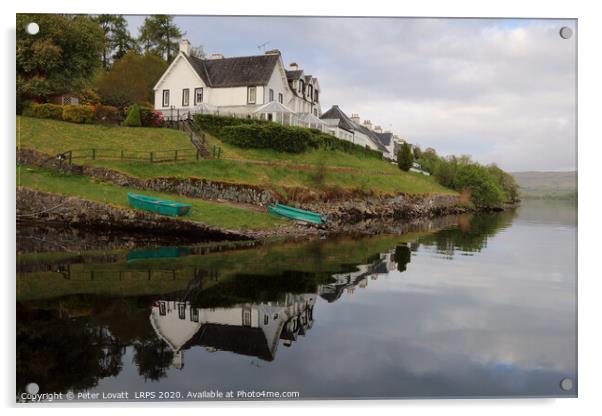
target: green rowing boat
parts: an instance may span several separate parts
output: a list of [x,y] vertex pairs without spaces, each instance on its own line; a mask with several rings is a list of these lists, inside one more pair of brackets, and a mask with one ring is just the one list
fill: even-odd
[[169,216],[181,216],[186,214],[190,211],[191,205],[189,204],[181,203],[138,194],[128,193],[128,202],[131,207]]
[[321,215],[317,213],[305,210],[300,209],[277,203],[277,204],[268,206],[268,212],[271,214],[284,217],[291,219],[318,224],[324,224],[325,222]]
[[146,249],[137,249],[129,251],[127,255],[127,261],[140,260],[171,258],[183,257],[190,254],[190,249],[186,247],[173,247],[162,247]]

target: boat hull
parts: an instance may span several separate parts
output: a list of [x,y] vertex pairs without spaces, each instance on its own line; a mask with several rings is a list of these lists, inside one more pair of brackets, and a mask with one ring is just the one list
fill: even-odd
[[186,215],[190,211],[191,205],[152,197],[138,194],[128,193],[128,202],[131,207],[163,215],[175,217]]
[[320,214],[309,211],[296,208],[281,204],[277,204],[268,206],[268,211],[270,214],[295,220],[316,224],[323,225],[325,222]]

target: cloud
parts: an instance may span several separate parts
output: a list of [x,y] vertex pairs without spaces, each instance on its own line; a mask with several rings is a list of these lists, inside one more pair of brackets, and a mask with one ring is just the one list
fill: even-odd
[[423,147],[435,147],[440,154],[470,154],[482,163],[497,163],[506,170],[570,170],[576,168],[575,98],[576,90],[576,39],[564,40],[557,34],[561,26],[569,26],[575,30],[575,22],[556,20],[464,19],[208,17],[176,17],[176,23],[184,30],[193,44],[203,44],[208,52],[219,51],[229,56],[261,53],[257,46],[269,40],[268,48],[280,48],[286,63],[294,61],[321,80],[323,109],[338,103],[346,113],[357,113]]

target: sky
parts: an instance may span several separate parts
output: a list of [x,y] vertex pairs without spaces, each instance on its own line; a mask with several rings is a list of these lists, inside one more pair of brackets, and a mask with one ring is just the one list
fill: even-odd
[[[355,113],[423,148],[432,147],[441,155],[467,154],[483,164],[496,163],[506,171],[555,171],[576,170],[576,35],[567,40],[559,36],[560,27],[567,26],[576,31],[576,20],[516,19],[450,19],[372,18],[175,16],[174,20],[194,47],[202,45],[206,53],[221,52],[227,57],[262,54],[264,50],[258,46],[267,42],[266,49],[280,49],[285,65],[295,61],[306,73],[317,77],[320,81],[322,112],[335,103],[347,114]],[[144,16],[127,16],[130,32],[136,36]]]

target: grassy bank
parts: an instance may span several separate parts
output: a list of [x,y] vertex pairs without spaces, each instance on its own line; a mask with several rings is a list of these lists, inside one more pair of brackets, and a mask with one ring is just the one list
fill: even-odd
[[[137,192],[136,189],[98,182],[82,176],[74,176],[38,168],[17,166],[17,185],[47,192],[72,196],[96,202],[104,203],[128,209],[127,192]],[[191,204],[193,209],[183,219],[201,222],[208,225],[222,228],[244,230],[253,230],[274,229],[285,222],[265,212],[255,211],[202,200],[185,198],[175,195],[148,191],[144,191],[144,194]]]
[[[135,161],[77,159],[75,163],[108,167],[139,178],[162,177],[193,177],[226,182],[255,185],[280,192],[282,188],[297,187],[315,190],[324,189],[359,190],[376,194],[397,194],[456,193],[436,183],[433,178],[410,172],[402,172],[393,164],[366,156],[350,154],[337,150],[313,149],[298,154],[282,153],[267,149],[243,149],[224,143],[214,137],[208,137],[209,144],[221,146],[223,159],[173,163],[154,163]],[[93,125],[81,125],[52,120],[17,117],[17,146],[29,148],[51,155],[68,150],[99,148],[117,151],[150,151],[172,149],[194,149],[185,133],[167,129],[111,127]]]

